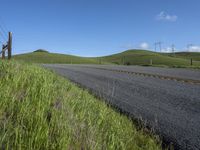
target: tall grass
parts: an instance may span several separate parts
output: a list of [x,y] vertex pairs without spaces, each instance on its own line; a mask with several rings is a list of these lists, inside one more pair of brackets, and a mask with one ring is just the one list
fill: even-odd
[[123,149],[130,150],[128,149],[137,150],[141,149],[152,150],[162,149],[160,145],[154,137],[136,129],[133,123],[125,116],[123,116],[116,112],[101,101],[97,99],[86,91],[77,87],[73,84],[49,71],[34,65],[28,65],[19,63],[14,61],[8,62],[0,62],[0,149],[22,149],[26,150],[47,149],[55,149],[59,150],[66,149],[107,149],[112,150]]

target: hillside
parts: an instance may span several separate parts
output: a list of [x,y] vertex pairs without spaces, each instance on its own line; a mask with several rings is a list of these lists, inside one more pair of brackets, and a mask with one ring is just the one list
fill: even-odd
[[98,62],[93,58],[85,58],[76,56],[68,55],[53,53],[37,51],[30,53],[22,54],[13,56],[15,60],[21,60],[26,62],[37,63],[58,63],[65,64],[65,63],[69,64],[73,63],[78,64],[97,64]]
[[81,64],[115,64],[124,65],[122,64],[129,65],[150,65],[150,61],[152,60],[153,65],[177,66],[190,66],[190,58],[193,58],[194,62],[193,65],[196,66],[200,66],[200,57],[200,53],[191,53],[187,52],[177,53],[176,53],[175,57],[173,54],[159,53],[150,51],[142,50],[128,50],[121,53],[115,54],[109,56],[99,57],[79,57],[77,56],[60,54],[52,53],[45,51],[44,52],[40,50],[41,51],[37,51],[30,53],[13,56],[15,60],[22,60],[26,62],[41,63],[52,63]]
[[[129,50],[121,53],[103,57],[102,58],[103,61],[111,62],[115,64],[121,64],[140,65],[148,65],[150,64],[150,60],[152,60],[153,64],[154,65],[158,65],[177,66],[189,66],[190,64],[189,55],[188,57],[179,55],[178,57],[171,56],[170,54],[166,54],[149,51],[143,50]],[[200,66],[200,62],[195,62],[194,65]],[[196,57],[196,60],[200,59],[200,53],[198,57]]]
[[[179,52],[175,53],[175,56],[179,58],[189,59],[193,58],[192,59],[196,61],[200,61],[200,52]],[[171,56],[174,56],[174,54],[170,53],[165,55]]]

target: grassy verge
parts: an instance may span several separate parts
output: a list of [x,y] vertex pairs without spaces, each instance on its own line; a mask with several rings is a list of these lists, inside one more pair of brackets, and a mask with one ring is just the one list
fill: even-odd
[[86,91],[77,87],[73,84],[49,71],[34,65],[27,65],[12,61],[10,62],[0,62],[0,149],[27,149],[31,150],[42,149],[107,149],[115,150],[117,149],[150,150],[156,150],[161,149],[161,144],[157,142],[156,138],[140,130],[137,130],[133,123],[125,116],[121,115],[108,106],[103,102],[97,99]]

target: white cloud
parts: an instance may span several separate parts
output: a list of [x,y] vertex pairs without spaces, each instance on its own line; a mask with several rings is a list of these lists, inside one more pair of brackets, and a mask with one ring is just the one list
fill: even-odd
[[178,17],[179,16],[174,15],[170,15],[167,13],[163,11],[159,13],[156,17],[157,20],[166,21],[174,22],[177,21]]
[[170,47],[169,47],[162,49],[161,52],[166,53],[171,53],[172,52],[172,48]]
[[141,43],[139,46],[139,48],[143,49],[147,50],[145,49],[149,49],[149,44],[145,42]]
[[189,52],[200,52],[200,46],[190,46],[189,48]]

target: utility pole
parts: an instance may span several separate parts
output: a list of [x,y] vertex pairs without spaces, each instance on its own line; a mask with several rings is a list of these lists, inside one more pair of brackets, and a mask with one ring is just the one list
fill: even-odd
[[13,33],[9,32],[8,39],[8,59],[11,59],[12,55],[12,34]]

